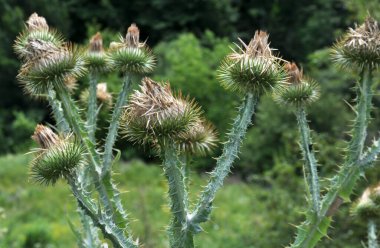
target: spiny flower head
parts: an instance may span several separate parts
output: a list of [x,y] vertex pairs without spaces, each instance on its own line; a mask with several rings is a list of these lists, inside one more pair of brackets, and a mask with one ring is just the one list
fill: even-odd
[[377,67],[380,63],[380,30],[379,25],[377,21],[371,17],[367,17],[367,18],[363,24],[354,28],[356,29],[350,28],[341,40],[336,43],[333,48],[332,54],[334,61],[341,65],[345,67],[356,66],[362,67],[365,66]]
[[191,125],[188,130],[185,131],[178,134],[176,138],[176,142],[178,145],[178,150],[185,153],[190,154],[204,155],[209,152],[216,147],[217,138],[217,134],[215,129],[212,124],[208,122],[202,118],[201,118]]
[[283,70],[279,65],[280,59],[273,55],[268,41],[269,35],[265,32],[259,30],[256,31],[254,36],[251,40],[248,45],[239,39],[244,48],[238,47],[239,51],[235,51],[226,57],[219,69],[219,78],[223,86],[229,89],[242,93],[251,92],[259,95],[273,88],[277,84],[285,81],[285,74]]
[[374,187],[368,187],[363,193],[356,203],[354,205],[353,210],[353,214],[364,220],[372,219],[376,218],[375,219],[380,217],[380,204],[379,200],[380,192],[380,184]]
[[83,163],[84,149],[77,141],[73,140],[69,137],[63,138],[54,133],[50,128],[43,125],[37,125],[34,133],[32,139],[36,141],[41,148],[34,151],[36,155],[32,161],[30,167],[30,175],[32,179],[39,183],[47,185],[56,183],[55,182],[59,179],[64,177],[71,176],[75,169]]
[[140,31],[134,22],[128,29],[127,33],[125,37],[120,36],[120,42],[111,42],[109,52],[109,59],[111,67],[119,70],[123,72],[142,74],[152,72],[155,65],[155,59],[150,50],[145,43],[140,43],[139,36]]
[[98,31],[90,40],[88,50],[85,56],[85,60],[88,68],[92,71],[97,72],[104,72],[108,70],[109,68],[103,46],[103,40],[101,35]]
[[136,91],[131,95],[129,103],[124,112],[123,117],[123,131],[126,137],[133,142],[142,144],[153,143],[157,141],[161,142],[169,140],[173,140],[175,136],[184,131],[186,131],[198,120],[200,113],[200,109],[196,106],[194,102],[184,98],[180,94],[174,97],[169,84],[155,82],[148,78],[144,78],[139,91]]
[[289,63],[289,62],[284,65],[284,69],[287,74],[287,80],[285,84],[279,85],[275,88],[273,96],[275,101],[281,105],[286,105],[292,107],[299,107],[306,106],[316,101],[319,97],[319,85],[313,81],[304,77],[302,69],[300,70],[295,63]]

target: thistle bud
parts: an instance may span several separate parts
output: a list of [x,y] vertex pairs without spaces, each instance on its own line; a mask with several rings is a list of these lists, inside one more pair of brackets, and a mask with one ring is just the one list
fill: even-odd
[[[359,199],[354,206],[353,210],[353,214],[364,220],[366,220],[380,217],[380,206],[378,200],[379,191],[379,187],[378,186],[376,187],[369,187],[364,191],[362,195]],[[376,199],[375,201],[373,200]]]
[[139,47],[140,43],[139,42],[139,34],[140,32],[138,28],[135,23],[132,23],[128,29],[127,32],[125,39],[125,42],[128,47],[135,47],[135,48]]
[[181,132],[187,131],[191,125],[195,123],[200,114],[200,109],[195,105],[193,101],[189,101],[180,96],[174,96],[170,88],[169,84],[157,83],[148,78],[144,78],[140,87],[140,91],[136,91],[131,95],[129,104],[125,109],[122,120],[124,133],[127,138],[136,143],[145,144],[153,142],[156,140],[163,141],[167,139],[172,139]]
[[176,138],[176,142],[178,145],[178,150],[185,153],[189,154],[193,154],[204,155],[209,152],[216,147],[217,135],[214,127],[204,119],[200,119],[194,123],[188,130],[179,134]]
[[269,36],[266,32],[260,31],[256,31],[254,36],[251,40],[248,45],[241,41],[243,48],[238,47],[238,52],[233,49],[233,52],[227,56],[220,67],[218,76],[222,84],[225,88],[245,94],[247,92],[251,92],[259,95],[273,88],[276,84],[284,82],[286,78],[283,70],[279,64],[280,59],[272,55],[272,49],[270,48],[268,40]]
[[354,28],[350,28],[340,41],[337,42],[334,46],[332,56],[333,54],[334,61],[338,63],[343,66],[351,66],[353,65],[361,67],[366,66],[377,67],[380,63],[380,31],[378,22],[371,17],[367,17],[367,18],[363,24]]
[[101,34],[98,31],[90,40],[88,51],[85,56],[85,59],[87,67],[92,71],[97,72],[103,72],[108,71],[109,67],[107,62],[103,47],[103,42]]
[[47,23],[45,18],[41,16],[37,16],[39,15],[37,13],[33,13],[26,22],[27,26],[29,32],[36,31],[48,31],[49,29],[49,27]]
[[133,23],[128,29],[127,33],[125,37],[120,36],[120,42],[111,42],[109,52],[109,59],[111,68],[115,68],[123,72],[131,73],[142,74],[148,73],[152,71],[155,65],[155,59],[151,52],[149,48],[146,47],[145,43],[139,43],[139,30],[137,26]]
[[306,106],[316,101],[319,97],[319,85],[310,79],[306,79],[303,75],[303,71],[299,69],[295,63],[286,63],[284,66],[284,70],[287,75],[287,82],[283,84],[276,87],[273,94],[274,100],[281,105],[299,108],[298,107]]
[[79,143],[70,139],[70,137],[62,138],[57,135],[48,127],[41,125],[37,125],[32,139],[36,141],[40,145],[41,149],[37,149],[36,157],[31,161],[30,175],[36,182],[47,185],[56,183],[55,182],[60,178],[68,176],[79,166],[83,163],[84,149]]

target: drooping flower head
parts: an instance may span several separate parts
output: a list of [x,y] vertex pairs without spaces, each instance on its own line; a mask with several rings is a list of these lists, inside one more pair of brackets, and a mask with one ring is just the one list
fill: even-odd
[[180,93],[175,97],[170,89],[170,85],[165,83],[158,83],[148,78],[144,78],[139,91],[136,91],[131,95],[129,103],[126,107],[123,117],[123,131],[126,137],[133,142],[142,144],[153,143],[157,141],[162,142],[169,140],[174,140],[179,133],[186,131],[198,120],[200,114],[200,110],[193,101],[182,97]]
[[137,26],[133,23],[128,29],[127,33],[124,38],[122,35],[119,42],[111,42],[109,52],[109,59],[111,67],[121,71],[130,73],[143,74],[147,73],[152,72],[155,65],[155,59],[150,50],[145,43],[140,43],[140,32]]
[[47,185],[54,184],[59,179],[67,176],[71,176],[75,169],[83,163],[84,149],[81,145],[70,137],[63,138],[54,133],[50,128],[43,125],[37,125],[32,138],[42,148],[35,150],[36,157],[32,161],[30,167],[30,175],[32,179],[39,183]]
[[306,106],[314,102],[319,98],[320,92],[318,84],[312,80],[304,77],[302,69],[300,70],[295,63],[289,63],[289,62],[284,65],[284,69],[287,75],[287,80],[284,84],[279,87],[275,88],[273,96],[275,101],[281,105],[284,105],[292,107],[299,107]]
[[336,43],[333,49],[332,54],[334,61],[344,67],[357,66],[361,67],[366,66],[377,67],[380,63],[380,30],[379,25],[377,21],[371,17],[367,17],[367,18],[363,24],[354,28],[350,28],[340,41]]
[[242,40],[241,42],[243,47],[238,47],[238,51],[233,50],[233,53],[229,54],[223,62],[219,70],[219,78],[221,81],[223,86],[229,89],[242,93],[251,92],[259,95],[271,89],[276,85],[285,81],[285,75],[283,70],[279,64],[280,60],[275,56],[273,54],[268,41],[269,35],[265,32],[258,30],[256,33],[247,46]]

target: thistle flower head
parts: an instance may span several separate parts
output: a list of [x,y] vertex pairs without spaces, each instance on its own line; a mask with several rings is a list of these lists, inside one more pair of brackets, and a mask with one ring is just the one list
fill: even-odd
[[379,199],[380,189],[379,184],[378,186],[372,187],[368,187],[363,193],[356,203],[354,205],[353,210],[353,214],[365,220],[376,218],[380,218],[380,204]]
[[86,54],[85,55],[85,59],[87,67],[92,71],[101,73],[109,70],[109,67],[107,62],[106,55],[103,48],[103,42],[101,34],[98,31],[90,40],[88,50]]
[[319,85],[315,82],[311,80],[304,77],[302,69],[300,70],[295,63],[287,63],[284,65],[284,69],[287,74],[287,79],[286,83],[277,86],[274,91],[273,96],[275,101],[281,105],[284,105],[292,107],[296,107],[306,106],[316,101],[319,97]]
[[119,70],[123,72],[142,74],[152,72],[155,65],[155,59],[150,50],[145,43],[140,43],[139,38],[139,30],[136,24],[132,24],[128,29],[127,33],[125,37],[120,36],[120,42],[111,42],[108,56],[109,58],[110,66]]
[[148,78],[144,78],[140,87],[140,91],[136,91],[130,96],[130,101],[123,114],[123,132],[127,138],[136,143],[145,144],[153,142],[157,140],[165,142],[168,138],[172,139],[181,132],[187,131],[190,127],[198,118],[200,114],[200,109],[191,101],[182,97],[181,94],[174,96],[170,88],[169,84],[158,83]]
[[357,66],[361,67],[366,66],[377,67],[380,63],[380,30],[378,22],[371,17],[367,17],[367,18],[363,24],[354,28],[350,28],[340,41],[337,42],[334,46],[332,53],[334,61],[341,65],[345,67],[353,66]]
[[42,148],[36,150],[36,156],[32,161],[30,167],[30,175],[32,179],[39,183],[47,185],[55,183],[59,178],[70,176],[75,169],[83,163],[84,149],[77,141],[73,141],[70,137],[62,138],[57,135],[48,127],[38,124],[32,137]]
[[266,32],[260,31],[256,31],[254,36],[247,46],[242,40],[241,42],[243,47],[238,47],[238,51],[233,50],[231,54],[226,57],[219,69],[219,78],[223,86],[229,89],[242,93],[251,92],[259,95],[273,88],[277,84],[285,81],[285,74],[283,70],[279,65],[280,59],[273,55],[268,40],[269,36]]
[[41,16],[37,16],[39,15],[37,13],[33,13],[29,18],[26,23],[27,24],[27,28],[29,32],[36,31],[48,31],[49,29],[49,27],[45,18]]
[[176,142],[178,145],[178,150],[185,153],[191,154],[195,154],[204,155],[209,152],[216,147],[217,138],[217,134],[215,129],[212,124],[201,118],[191,125],[188,130],[185,131],[178,134],[176,138]]

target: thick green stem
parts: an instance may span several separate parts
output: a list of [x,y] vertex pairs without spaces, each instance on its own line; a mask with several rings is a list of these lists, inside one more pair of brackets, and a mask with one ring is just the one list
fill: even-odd
[[322,237],[327,235],[327,231],[330,224],[332,215],[336,212],[339,206],[342,201],[348,201],[354,187],[363,169],[361,165],[361,160],[369,119],[372,95],[372,68],[366,67],[362,70],[359,88],[359,101],[356,109],[357,111],[352,132],[352,138],[349,144],[347,159],[344,164],[340,169],[337,175],[331,179],[331,185],[328,192],[323,198],[320,213],[318,217],[307,215],[307,220],[299,227],[295,242],[290,246],[293,248],[313,248],[319,241]]
[[87,117],[87,121],[86,126],[88,131],[88,135],[91,141],[95,144],[96,144],[95,133],[96,135],[96,129],[97,109],[97,85],[98,77],[96,73],[95,72],[91,72],[89,78],[90,76],[89,83],[89,93],[88,104]]
[[163,167],[164,169],[164,173],[168,181],[169,189],[170,205],[173,216],[169,229],[170,240],[170,244],[171,248],[190,248],[194,247],[192,235],[188,235],[186,231],[187,219],[187,194],[184,180],[184,176],[181,167],[181,161],[179,160],[176,148],[174,142],[170,141],[165,143],[161,146],[162,148],[162,156],[164,159]]
[[217,192],[223,184],[223,181],[230,171],[232,165],[238,154],[238,151],[248,126],[251,122],[252,115],[254,114],[254,110],[258,100],[257,96],[256,96],[251,93],[247,93],[244,102],[240,108],[238,116],[235,119],[231,130],[228,136],[228,139],[224,146],[222,155],[217,160],[216,167],[212,172],[208,183],[201,195],[194,212],[190,215],[189,220],[194,227],[197,233],[200,229],[197,225],[208,220],[212,207],[212,203]]
[[318,174],[317,167],[317,162],[314,153],[312,149],[312,143],[310,135],[310,130],[307,121],[306,115],[306,111],[303,107],[299,107],[296,111],[296,115],[298,123],[300,135],[300,144],[303,155],[305,160],[305,164],[304,168],[306,173],[305,174],[309,189],[309,193],[311,197],[312,208],[315,214],[319,215],[320,207],[320,190]]
[[374,220],[369,220],[368,223],[368,248],[379,248],[378,242],[377,239],[377,235],[376,224]]
[[104,148],[102,175],[101,173],[102,179],[108,173],[110,172],[112,164],[112,152],[113,148],[117,135],[119,125],[119,121],[122,111],[123,106],[126,104],[126,99],[131,89],[131,80],[130,76],[126,75],[123,81],[123,86],[122,90],[119,95],[116,103],[114,107],[112,116]]

